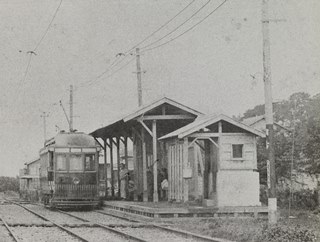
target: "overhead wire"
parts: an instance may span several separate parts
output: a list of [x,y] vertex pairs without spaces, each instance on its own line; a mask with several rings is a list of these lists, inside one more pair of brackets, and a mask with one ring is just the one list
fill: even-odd
[[33,51],[35,52],[38,48],[43,40],[47,34],[57,14],[61,6],[63,0],[60,0],[60,2],[50,22],[41,38],[38,42],[36,46]]
[[26,69],[26,70],[24,74],[24,77],[22,81],[25,82],[27,75],[29,71],[29,69],[31,62],[31,57],[36,51],[39,47],[42,42],[47,34],[60,8],[63,0],[60,0],[60,2],[54,13],[53,18],[52,16],[51,20],[48,25],[44,33],[40,39],[37,43],[35,47],[32,51],[28,51],[27,53],[31,55],[30,56]]
[[[77,86],[78,89],[91,84],[97,81],[108,72],[109,72],[109,69],[103,72],[93,79],[87,82],[85,82]],[[135,58],[134,57],[132,58],[119,68],[110,73],[106,78],[108,78],[112,76],[124,68],[132,62]]]
[[220,4],[212,11],[202,19],[192,26],[177,36],[159,45],[146,49],[142,50],[141,53],[147,52],[161,47],[175,40],[192,30],[197,26],[207,19],[209,17],[225,4],[228,0],[225,0]]
[[[95,80],[100,78],[111,70],[111,68],[120,64],[127,58],[128,54],[132,55],[131,51],[149,39],[154,35],[157,33],[170,23],[181,14],[191,6],[196,0],[193,0],[189,3],[182,9],[176,14],[158,28],[150,34],[136,44],[132,47],[131,48],[126,50],[123,54],[120,58],[115,58],[113,62],[109,65],[105,71],[104,71],[93,80]],[[84,85],[92,83],[91,84],[94,82],[91,80],[86,82],[79,84],[81,85],[77,87],[80,88]]]
[[142,50],[149,47],[150,46],[154,45],[154,44],[159,42],[165,38],[166,37],[173,33],[189,21],[203,9],[212,1],[210,0],[209,0],[203,5],[187,19],[176,27],[171,31],[163,36],[159,39],[145,46],[141,47],[141,51]]
[[195,1],[196,0],[193,0],[188,4],[181,10],[166,22],[157,29],[147,36],[142,40],[136,44],[131,48],[124,53],[128,53],[129,52],[143,43],[155,34],[157,33],[170,23],[177,17],[192,5]]

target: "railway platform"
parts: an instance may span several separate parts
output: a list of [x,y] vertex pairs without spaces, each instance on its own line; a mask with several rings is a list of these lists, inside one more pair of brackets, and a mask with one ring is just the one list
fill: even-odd
[[257,206],[235,207],[206,207],[195,204],[172,203],[168,202],[161,202],[157,203],[147,202],[118,201],[105,201],[104,203],[105,207],[115,210],[129,213],[141,215],[146,217],[161,218],[168,218],[191,217],[235,217],[242,216],[258,218],[259,217],[264,217],[268,215],[268,208],[265,206]]

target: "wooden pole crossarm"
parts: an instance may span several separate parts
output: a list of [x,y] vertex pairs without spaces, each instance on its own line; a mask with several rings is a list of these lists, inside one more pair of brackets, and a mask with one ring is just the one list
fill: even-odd
[[151,136],[152,137],[153,137],[153,133],[152,132],[147,126],[141,119],[138,119],[138,122],[141,123],[141,124]]
[[95,136],[94,138],[95,140],[104,151],[105,148]]

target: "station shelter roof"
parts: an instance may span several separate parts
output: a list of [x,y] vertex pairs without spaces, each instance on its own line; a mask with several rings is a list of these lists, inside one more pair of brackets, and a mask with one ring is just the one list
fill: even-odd
[[217,133],[218,131],[218,122],[222,121],[222,128],[223,132],[246,132],[251,133],[258,136],[265,137],[264,133],[249,126],[235,120],[225,115],[222,114],[210,116],[200,117],[193,122],[181,128],[159,138],[160,141],[165,139],[172,138],[178,137],[177,138],[181,139],[189,135],[199,131],[202,129],[208,129],[212,132]]
[[104,127],[98,129],[90,133],[93,137],[98,138],[104,139],[120,137],[132,137],[132,129],[137,127],[141,127],[141,120],[146,126],[150,126],[151,120],[157,120],[157,131],[159,134],[163,134],[171,132],[188,124],[198,117],[203,115],[202,113],[178,102],[166,97],[164,97],[151,103],[138,108],[138,109],[123,117],[115,121]]

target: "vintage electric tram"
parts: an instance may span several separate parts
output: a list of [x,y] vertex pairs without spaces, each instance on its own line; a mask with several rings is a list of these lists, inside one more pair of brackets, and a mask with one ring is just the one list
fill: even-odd
[[50,207],[63,208],[88,207],[93,207],[98,206],[99,202],[98,186],[99,182],[98,177],[98,160],[100,148],[92,136],[78,132],[61,132],[45,143],[45,147],[40,150],[40,198],[43,203]]

